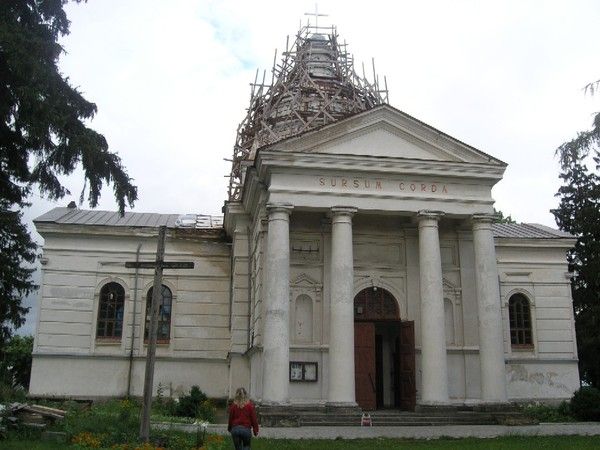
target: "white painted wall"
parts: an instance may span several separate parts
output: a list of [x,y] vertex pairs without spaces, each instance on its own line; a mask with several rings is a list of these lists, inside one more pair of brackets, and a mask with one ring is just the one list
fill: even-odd
[[[133,393],[141,393],[142,378],[139,372],[145,351],[143,331],[147,291],[152,284],[153,270],[140,270],[136,295],[134,269],[125,269],[125,261],[134,261],[137,247],[141,244],[140,261],[153,261],[156,248],[156,238],[151,236],[152,230],[143,232],[107,227],[64,226],[56,231],[52,226],[42,224],[37,227],[45,239],[42,294],[39,306],[39,321],[35,338],[30,391],[32,395],[49,396],[57,395],[90,396],[124,395],[126,390],[132,326],[136,334],[133,342],[134,368],[132,380]],[[230,262],[229,247],[217,239],[200,239],[189,236],[167,239],[166,260],[193,261],[196,267],[184,274],[182,270],[166,270],[163,281],[173,293],[170,341],[157,347],[156,387],[158,382],[169,383],[176,390],[188,389],[192,384],[207,385],[207,379],[213,382],[206,392],[217,397],[228,396],[228,356],[231,340],[229,325],[229,278]],[[119,282],[126,290],[122,339],[110,342],[95,339],[100,286],[111,281]],[[134,317],[134,298],[138,298]]]

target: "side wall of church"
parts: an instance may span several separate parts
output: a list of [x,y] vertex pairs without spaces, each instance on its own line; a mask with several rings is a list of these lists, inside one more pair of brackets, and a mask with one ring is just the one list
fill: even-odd
[[[505,339],[506,366],[509,398],[516,400],[539,399],[567,399],[579,386],[579,380],[577,364],[577,352],[569,273],[568,274],[565,253],[567,248],[545,246],[530,242],[517,243],[502,239],[497,245],[497,255],[499,263],[499,276]],[[519,348],[511,344],[509,317],[509,299],[516,294],[523,295],[529,303],[531,318],[531,327],[533,344],[528,348]]]
[[[131,353],[133,347],[131,386],[132,395],[142,395],[145,357],[144,329],[147,293],[153,282],[153,270],[140,269],[136,284],[135,269],[125,269],[125,261],[135,261],[137,248],[140,244],[140,261],[154,261],[157,239],[144,232],[124,234],[119,230],[112,235],[83,227],[57,233],[41,232],[45,236],[43,279],[37,331],[35,338],[32,374],[30,391],[32,395],[50,396],[91,397],[126,395]],[[160,385],[165,395],[174,395],[197,385],[211,397],[224,397],[228,395],[228,353],[230,349],[230,249],[225,243],[211,239],[189,238],[166,239],[166,259],[172,261],[193,261],[196,267],[191,270],[165,270],[163,282],[172,292],[170,338],[158,344],[155,378],[155,386]],[[122,337],[114,339],[98,339],[97,334],[99,296],[102,285],[113,281],[123,286],[125,293]]]

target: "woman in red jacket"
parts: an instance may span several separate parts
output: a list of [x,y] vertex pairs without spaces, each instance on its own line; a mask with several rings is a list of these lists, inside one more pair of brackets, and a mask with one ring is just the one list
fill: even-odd
[[236,450],[243,450],[250,449],[252,435],[251,430],[256,437],[259,431],[259,427],[254,406],[248,398],[247,391],[243,388],[237,388],[234,400],[229,409],[228,431],[231,433],[234,445]]

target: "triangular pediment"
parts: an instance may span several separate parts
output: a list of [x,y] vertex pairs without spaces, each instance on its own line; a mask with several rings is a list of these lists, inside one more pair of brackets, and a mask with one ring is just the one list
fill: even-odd
[[399,158],[418,160],[489,164],[496,165],[506,165],[501,161],[492,157],[398,110],[387,105],[383,105],[373,109],[273,145],[271,150],[324,154],[347,155]]
[[316,288],[322,285],[317,281],[305,273],[301,273],[301,274],[291,281],[290,285],[294,287],[312,288]]

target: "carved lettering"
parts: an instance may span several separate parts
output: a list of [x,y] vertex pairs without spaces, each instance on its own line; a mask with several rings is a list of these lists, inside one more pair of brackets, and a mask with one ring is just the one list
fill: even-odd
[[[342,177],[317,177],[319,186],[324,187],[340,188],[360,190],[376,190],[380,191],[386,189],[386,182],[383,180],[364,178],[356,178],[350,179]],[[404,191],[409,190],[415,192],[446,194],[448,193],[448,186],[444,184],[419,182],[407,180],[403,181],[398,181],[396,186],[399,191]],[[387,185],[388,190],[394,185]]]

